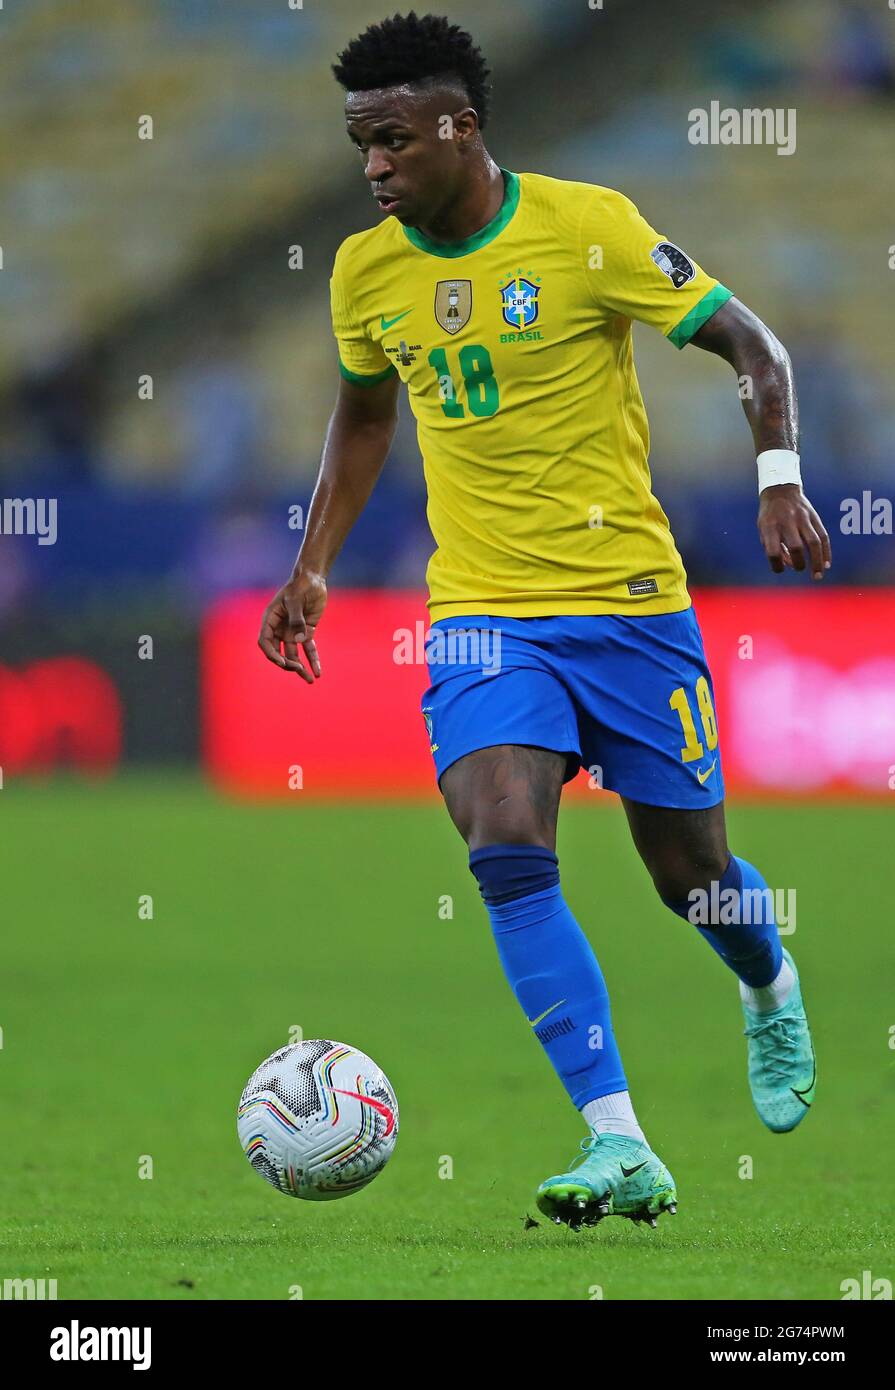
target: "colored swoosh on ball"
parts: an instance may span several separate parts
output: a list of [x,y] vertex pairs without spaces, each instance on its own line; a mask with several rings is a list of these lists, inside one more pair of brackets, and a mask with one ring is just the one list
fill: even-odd
[[383,1116],[388,1123],[383,1137],[387,1137],[393,1130],[395,1121],[393,1111],[384,1103],[375,1098],[339,1088],[329,1087],[330,1091],[356,1099],[361,1103],[370,1106]]

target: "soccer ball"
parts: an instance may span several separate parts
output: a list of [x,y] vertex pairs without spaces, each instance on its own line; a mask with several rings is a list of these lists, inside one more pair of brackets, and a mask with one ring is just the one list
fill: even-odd
[[365,1054],[345,1044],[327,1040],[309,1040],[283,1047],[262,1062],[245,1086],[237,1111],[237,1131],[245,1154],[256,1171],[281,1192],[294,1197],[320,1201],[344,1197],[367,1185],[382,1170],[394,1150],[398,1132],[398,1106],[392,1086],[377,1065]]

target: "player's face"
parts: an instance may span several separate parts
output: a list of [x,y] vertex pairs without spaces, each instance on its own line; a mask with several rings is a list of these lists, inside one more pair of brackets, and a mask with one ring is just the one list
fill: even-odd
[[[466,170],[459,148],[476,130],[476,117],[468,107],[454,111],[458,99],[447,100],[444,91],[419,92],[408,85],[350,93],[346,96],[346,123],[349,137],[360,153],[366,178],[383,213],[394,215],[403,225],[424,227],[437,221],[440,213],[455,200]],[[446,125],[444,116],[451,115],[450,134],[441,137]]]

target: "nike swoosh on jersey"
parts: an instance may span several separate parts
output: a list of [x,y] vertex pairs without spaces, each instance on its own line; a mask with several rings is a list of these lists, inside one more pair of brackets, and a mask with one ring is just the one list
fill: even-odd
[[533,1020],[529,1020],[531,1026],[536,1026],[553,1011],[567,1002],[563,999],[551,1006]]
[[388,320],[383,316],[381,316],[381,330],[384,332],[409,314],[413,310],[409,309],[404,311],[396,317]]
[[697,769],[697,778],[701,785],[704,785],[708,778],[710,776],[716,765],[716,760],[713,760],[712,764],[704,771]]

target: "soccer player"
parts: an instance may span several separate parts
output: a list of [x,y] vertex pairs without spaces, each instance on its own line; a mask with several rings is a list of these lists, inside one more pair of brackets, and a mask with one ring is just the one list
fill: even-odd
[[[402,382],[418,424],[435,550],[426,573],[430,591],[429,687],[421,701],[440,789],[468,853],[492,925],[500,962],[522,1010],[589,1131],[573,1166],[540,1186],[537,1205],[554,1219],[578,1227],[613,1213],[654,1224],[677,1200],[673,1178],[639,1127],[613,1031],[606,985],[594,952],[563,898],[555,847],[561,788],[583,765],[621,797],[634,842],[665,905],[692,923],[739,980],[753,1101],[762,1120],[773,1131],[791,1131],[806,1115],[816,1089],[814,1056],[795,963],[782,946],[760,870],[728,850],[712,684],[680,557],[649,481],[647,422],[632,358],[632,319],[655,327],[679,350],[690,343],[724,358],[752,389],[741,394],[758,458],[758,529],[772,571],[808,569],[817,581],[831,564],[828,534],[800,487],[796,399],[788,354],[757,317],[612,189],[501,168],[484,147],[490,72],[469,34],[440,17],[411,14],[371,26],[341,53],[333,73],[344,89],[347,132],[383,221],[343,241],[334,261],[330,302],[342,377],[295,571],[265,611],[258,644],[272,663],[312,684],[322,674],[315,638],[326,604],[327,576],[387,459]],[[698,900],[715,903],[708,921],[692,912]]]

